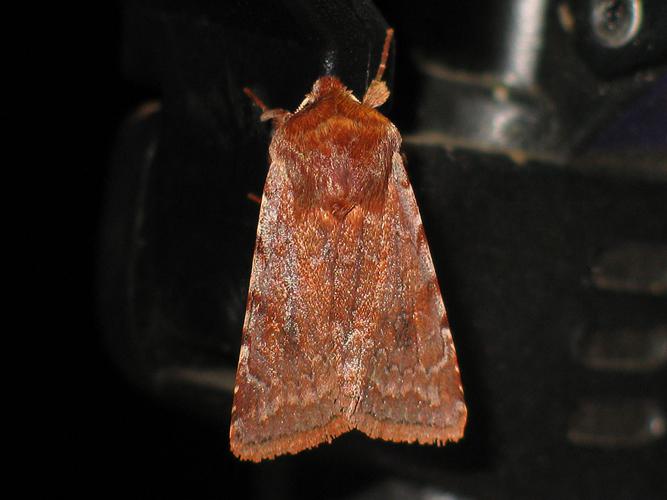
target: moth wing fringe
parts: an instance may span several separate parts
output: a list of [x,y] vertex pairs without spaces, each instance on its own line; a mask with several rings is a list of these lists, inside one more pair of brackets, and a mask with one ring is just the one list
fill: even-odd
[[232,452],[240,459],[255,462],[273,458],[279,455],[288,454],[296,454],[304,450],[316,447],[324,443],[331,443],[333,439],[353,429],[346,417],[338,416],[323,426],[311,429],[294,434],[285,435],[278,437],[273,437],[265,442],[245,444],[233,441],[231,443]]
[[355,428],[373,439],[380,439],[400,443],[415,443],[442,446],[449,442],[458,442],[463,436],[466,417],[464,414],[461,420],[454,425],[448,426],[444,428],[432,427],[417,424],[399,423],[386,420],[382,421],[378,420],[367,414],[358,414],[354,416]]

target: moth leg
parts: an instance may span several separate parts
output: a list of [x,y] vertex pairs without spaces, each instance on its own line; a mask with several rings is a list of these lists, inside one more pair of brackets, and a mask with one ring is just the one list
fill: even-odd
[[246,195],[247,199],[254,203],[258,204],[256,205],[261,205],[261,197],[256,194],[257,193],[252,192],[248,192]]
[[275,125],[282,123],[290,114],[290,112],[281,108],[276,108],[270,109],[250,88],[244,87],[243,91],[262,111],[260,117],[260,121],[264,122],[272,119]]
[[379,67],[375,77],[369,86],[363,98],[363,104],[375,108],[380,106],[386,102],[390,94],[385,82],[382,79],[388,58],[390,45],[393,35],[393,29],[388,27],[386,34]]

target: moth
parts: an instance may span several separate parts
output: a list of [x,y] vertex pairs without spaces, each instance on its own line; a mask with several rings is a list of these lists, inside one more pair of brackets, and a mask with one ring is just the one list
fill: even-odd
[[268,108],[250,89],[243,89],[262,110],[261,120],[273,120],[274,132],[269,149],[270,165],[262,198],[235,388],[230,430],[231,451],[241,459],[257,461],[310,448],[353,429],[388,441],[444,444],[462,438],[467,414],[454,344],[417,204],[400,155],[401,137],[396,127],[376,109],[390,97],[383,78],[393,33],[388,28],[377,74],[360,102],[335,76],[321,76],[295,112]]

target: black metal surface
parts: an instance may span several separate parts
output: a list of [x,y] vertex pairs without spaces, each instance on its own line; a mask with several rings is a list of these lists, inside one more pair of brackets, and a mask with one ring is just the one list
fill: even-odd
[[[363,2],[135,2],[125,4],[123,43],[125,76],[147,87],[157,100],[143,106],[122,125],[113,156],[99,258],[99,310],[112,357],[138,393],[114,381],[116,409],[99,423],[111,432],[99,454],[109,461],[98,477],[152,496],[233,497],[237,487],[249,498],[428,498],[447,494],[454,498],[663,498],[667,495],[665,422],[667,409],[667,249],[667,116],[667,74],[661,58],[634,45],[638,65],[620,62],[609,73],[608,50],[583,49],[575,10],[549,1],[525,18],[528,1],[399,5]],[[269,131],[240,89],[249,85],[272,106],[295,108],[319,74],[335,73],[360,96],[374,73],[386,25],[380,11],[397,32],[397,56],[390,113],[404,136],[408,165],[452,323],[471,418],[463,442],[442,448],[387,444],[353,433],[315,450],[257,465],[238,462],[228,451],[229,411],[258,212],[248,193],[260,194],[266,172]],[[538,37],[529,37],[535,61],[527,65],[509,43],[520,39],[514,18],[544,26]],[[658,10],[645,9],[646,26],[663,26],[667,20]],[[504,133],[481,132],[475,125],[504,119]]]

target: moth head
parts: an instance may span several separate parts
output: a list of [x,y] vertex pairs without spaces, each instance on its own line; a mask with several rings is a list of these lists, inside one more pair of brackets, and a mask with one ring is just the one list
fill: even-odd
[[339,94],[347,95],[357,102],[359,102],[338,78],[333,76],[324,76],[315,81],[310,93],[306,95],[304,99],[297,109],[297,112],[314,103],[326,97],[330,96],[341,95]]

